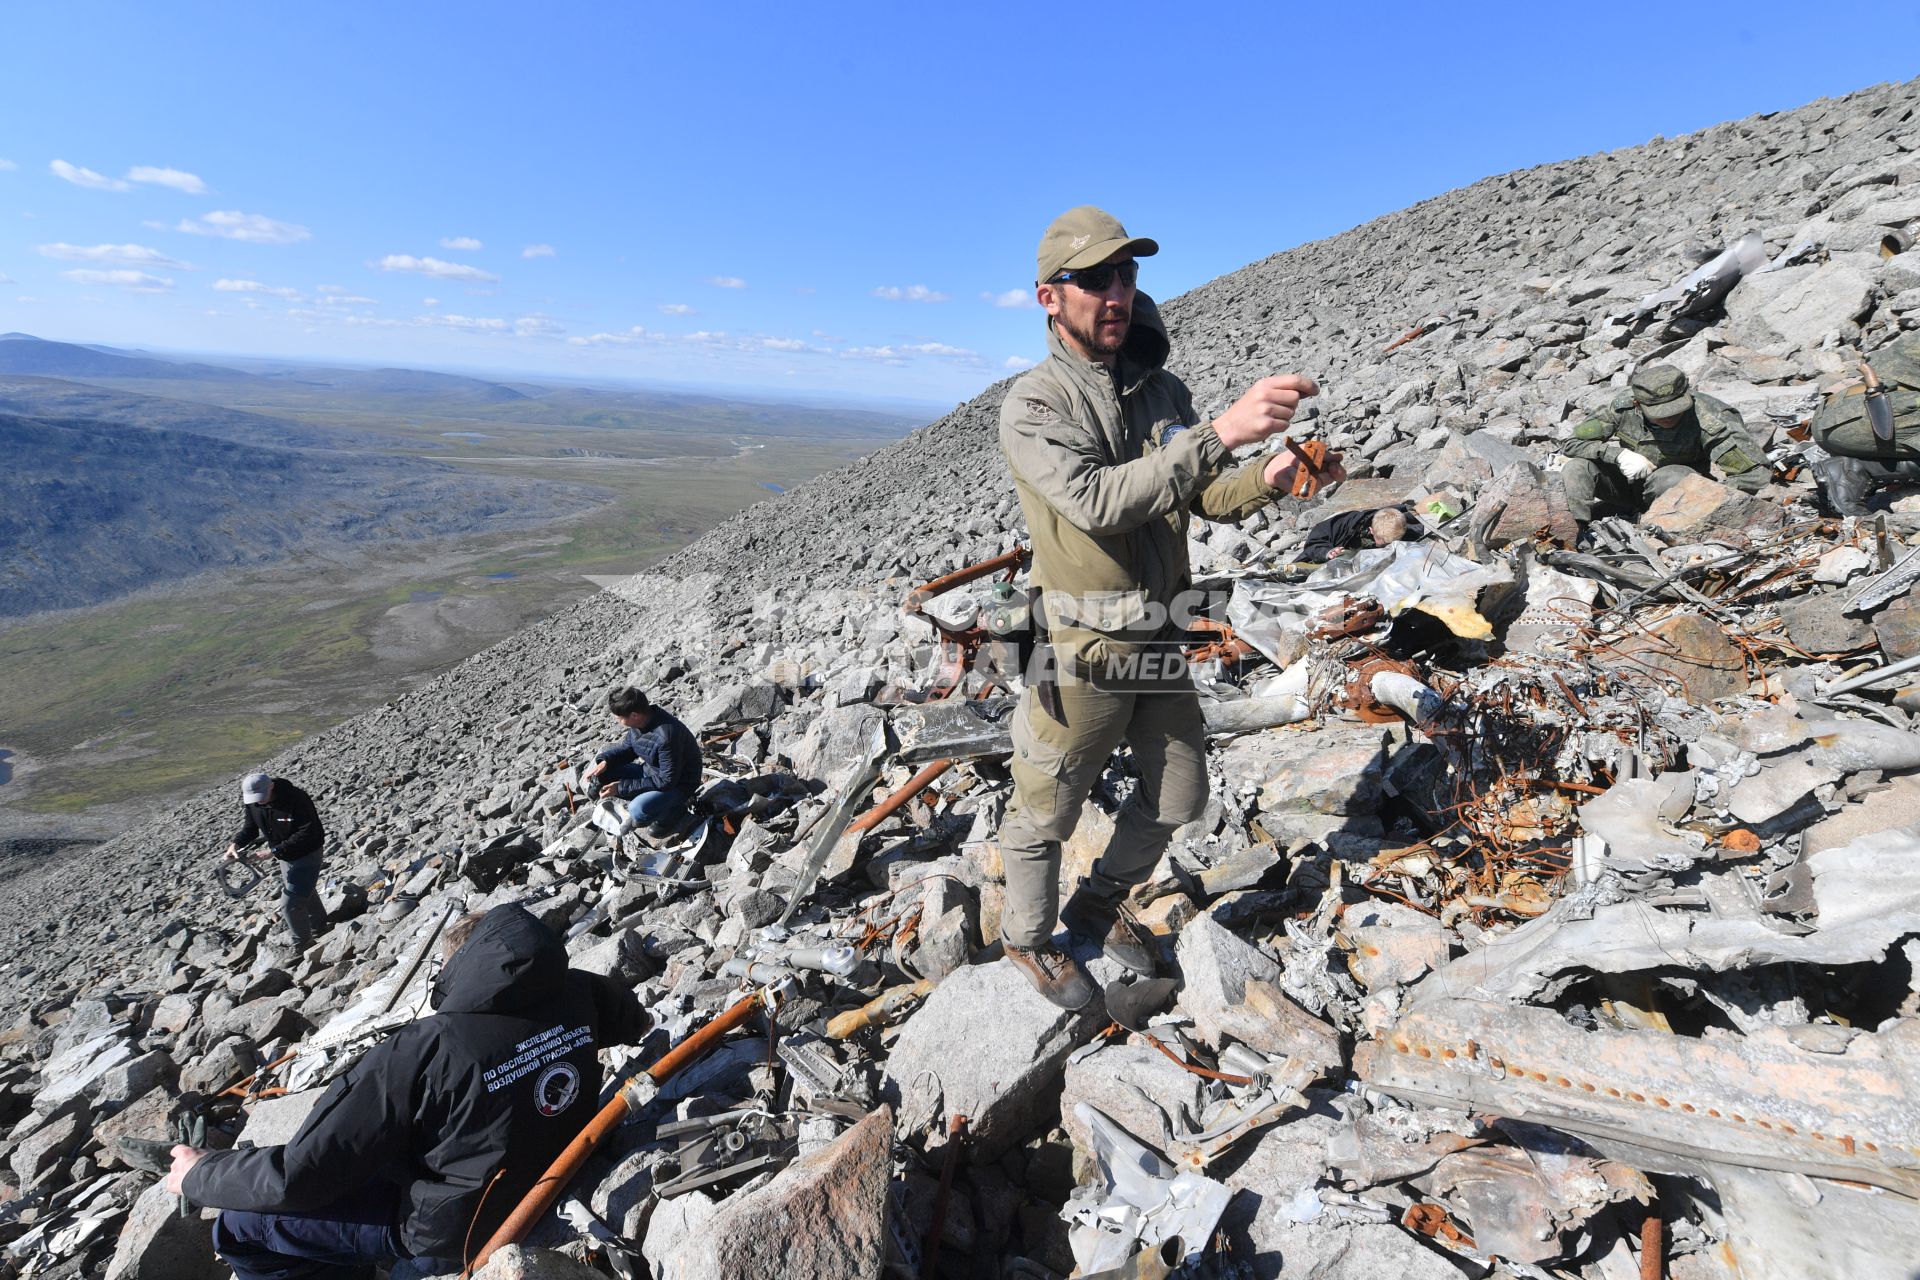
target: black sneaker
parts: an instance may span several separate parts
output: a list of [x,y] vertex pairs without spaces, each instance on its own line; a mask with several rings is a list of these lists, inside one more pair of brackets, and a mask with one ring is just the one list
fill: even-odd
[[1082,1009],[1090,1003],[1095,993],[1093,984],[1075,960],[1048,941],[1031,949],[1006,944],[1003,948],[1005,955],[1025,975],[1040,994],[1056,1006],[1072,1011]]

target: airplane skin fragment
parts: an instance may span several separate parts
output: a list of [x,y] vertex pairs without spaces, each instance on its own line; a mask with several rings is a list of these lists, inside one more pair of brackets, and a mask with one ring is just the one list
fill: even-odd
[[[1664,967],[1730,970],[1771,963],[1798,962],[1827,966],[1878,961],[1901,939],[1920,933],[1920,826],[1870,833],[1843,847],[1819,851],[1803,860],[1812,880],[1818,928],[1806,934],[1785,933],[1767,921],[1757,902],[1732,893],[1712,893],[1714,911],[1661,908],[1636,899],[1600,903],[1579,893],[1562,899],[1547,913],[1433,972],[1412,991],[1416,1006],[1456,996],[1521,1001],[1559,990],[1574,973],[1628,973]],[[1707,881],[1710,886],[1730,880],[1725,876]]]
[[1576,1135],[1605,1154],[1643,1169],[1705,1177],[1715,1163],[1869,1184],[1920,1200],[1920,1023],[1908,1018],[1854,1038],[1840,1054],[1811,1052],[1798,1046],[1784,1029],[1766,1027],[1745,1036],[1686,1037],[1651,1031],[1580,1031],[1553,1010],[1467,999],[1424,1002],[1355,1052],[1355,1072],[1369,1087],[1407,1101],[1517,1118]]

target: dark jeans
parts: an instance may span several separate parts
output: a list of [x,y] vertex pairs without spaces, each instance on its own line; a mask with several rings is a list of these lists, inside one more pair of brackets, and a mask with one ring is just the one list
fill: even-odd
[[316,851],[300,858],[282,862],[283,884],[281,901],[284,921],[295,945],[303,947],[312,941],[316,933],[326,927],[325,913],[317,893],[317,882],[322,866],[322,851]]
[[[398,1194],[391,1186],[366,1187],[326,1206],[307,1213],[263,1213],[223,1210],[214,1223],[212,1235],[215,1251],[240,1280],[345,1280],[352,1276],[372,1276],[372,1267],[409,1256],[401,1243],[396,1223]],[[451,1261],[431,1273],[459,1270],[459,1264]]]
[[[659,832],[677,828],[686,816],[690,795],[684,790],[646,790],[628,799],[628,815],[636,825],[649,825]],[[637,763],[611,768],[604,774],[607,785],[617,787],[620,783],[644,781],[644,771]]]

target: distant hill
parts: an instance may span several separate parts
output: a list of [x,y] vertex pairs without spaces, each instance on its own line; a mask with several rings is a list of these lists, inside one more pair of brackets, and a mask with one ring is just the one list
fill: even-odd
[[423,460],[285,447],[254,437],[244,449],[211,434],[79,417],[56,419],[0,413],[0,543],[9,553],[0,563],[0,617],[85,605],[207,569],[272,561],[297,548],[309,550],[518,527],[585,510],[601,499],[600,491],[584,486],[474,476]]
[[406,447],[406,441],[372,432],[334,426],[315,427],[284,418],[204,403],[111,389],[87,383],[44,377],[0,375],[0,411],[27,417],[98,420],[153,429],[179,430],[248,445],[265,444],[289,448],[364,451],[383,451]]
[[249,381],[253,376],[236,370],[202,363],[168,361],[145,356],[116,353],[103,348],[45,340],[18,332],[0,335],[0,372],[63,378],[176,379],[202,381]]
[[384,368],[367,371],[347,370],[322,370],[315,376],[298,377],[298,381],[350,391],[373,394],[429,396],[442,400],[493,403],[526,399],[522,392],[500,383],[456,375],[421,370]]

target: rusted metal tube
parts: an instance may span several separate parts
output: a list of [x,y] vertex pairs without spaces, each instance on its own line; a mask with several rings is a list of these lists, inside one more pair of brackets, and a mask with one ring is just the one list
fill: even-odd
[[1663,1224],[1656,1203],[1649,1206],[1641,1225],[1640,1240],[1640,1280],[1663,1280],[1665,1273],[1664,1264]]
[[847,828],[846,835],[851,835],[869,830],[896,812],[953,766],[953,760],[943,759],[928,763],[898,789],[852,822]]
[[963,568],[933,580],[912,590],[902,605],[902,613],[917,615],[929,601],[948,591],[1005,569],[1017,569],[1025,565],[1029,555],[1027,546],[1016,544],[1012,549],[998,556]]
[[[639,1105],[634,1085],[638,1077],[630,1078],[563,1151],[462,1272],[464,1277],[483,1267],[496,1250],[519,1241],[560,1196],[579,1169],[603,1141],[616,1130]],[[643,1073],[657,1085],[701,1057],[730,1032],[746,1021],[762,1002],[757,993],[740,1000],[676,1046]]]
[[960,1157],[968,1118],[964,1115],[956,1114],[949,1119],[947,1130],[948,1143],[930,1216],[929,1226],[923,1244],[919,1280],[938,1280],[938,1254],[943,1235],[954,1173]]

